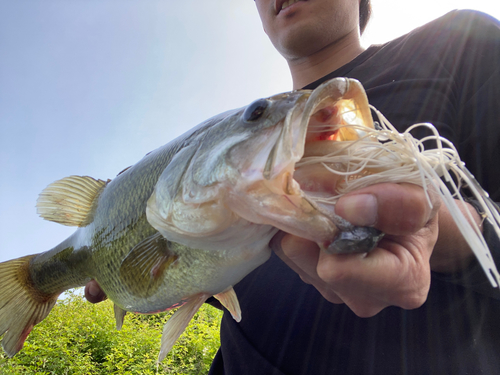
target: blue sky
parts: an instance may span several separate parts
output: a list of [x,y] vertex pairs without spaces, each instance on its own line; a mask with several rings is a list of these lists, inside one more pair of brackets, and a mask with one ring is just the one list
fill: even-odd
[[[76,230],[43,220],[36,215],[35,205],[38,194],[51,182],[70,175],[86,175],[103,179],[112,178],[124,168],[136,162],[148,152],[164,144],[207,118],[229,109],[245,105],[258,98],[289,90],[291,82],[286,64],[274,50],[263,31],[253,1],[219,0],[215,2],[185,0],[181,2],[144,0],[18,0],[0,1],[0,261],[50,249]],[[364,38],[365,45],[384,42],[398,36],[455,8],[477,8],[500,18],[500,6],[491,0],[465,1],[419,1],[418,9],[411,8],[413,1],[373,0],[374,16]]]

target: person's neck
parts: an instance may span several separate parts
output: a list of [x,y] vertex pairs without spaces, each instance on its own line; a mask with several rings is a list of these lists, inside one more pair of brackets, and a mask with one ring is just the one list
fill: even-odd
[[290,59],[287,59],[293,82],[293,89],[298,89],[302,88],[308,84],[313,82],[343,66],[351,61],[366,49],[361,46],[359,35],[356,30],[337,41],[308,56]]

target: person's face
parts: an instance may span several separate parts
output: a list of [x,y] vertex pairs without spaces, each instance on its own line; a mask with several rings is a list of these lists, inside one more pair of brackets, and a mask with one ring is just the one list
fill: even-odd
[[288,60],[296,59],[307,56],[341,39],[348,34],[359,29],[359,0],[301,0],[288,6],[285,5],[294,1],[276,0],[256,0],[257,8],[265,31],[276,49]]

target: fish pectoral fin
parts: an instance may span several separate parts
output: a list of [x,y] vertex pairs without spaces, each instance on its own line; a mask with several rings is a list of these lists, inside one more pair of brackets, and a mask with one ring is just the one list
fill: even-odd
[[223,306],[230,312],[233,318],[237,322],[241,322],[241,311],[238,299],[236,294],[232,286],[225,291],[221,293],[214,295],[215,298],[220,301]]
[[158,359],[158,362],[161,362],[172,348],[177,340],[184,331],[195,314],[209,296],[208,294],[199,294],[189,298],[186,303],[177,310],[164,326],[161,341],[161,347]]
[[87,225],[93,221],[94,203],[96,199],[109,181],[97,180],[88,176],[70,176],[54,182],[45,188],[39,196],[36,204],[37,212],[42,218],[68,226],[77,226],[82,227]]
[[169,249],[169,243],[160,233],[157,233],[145,239],[132,248],[132,249],[122,262],[120,269],[120,276],[124,284],[135,296],[146,297],[152,294],[159,286],[163,280],[163,273],[177,260],[178,256],[172,253]]
[[120,331],[123,325],[125,314],[126,316],[127,311],[118,306],[119,305],[114,304],[114,314],[116,322],[116,329]]

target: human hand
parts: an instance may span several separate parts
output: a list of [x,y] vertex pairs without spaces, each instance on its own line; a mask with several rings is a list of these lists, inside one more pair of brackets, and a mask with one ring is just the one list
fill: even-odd
[[387,306],[397,306],[407,309],[417,308],[425,302],[430,285],[430,267],[429,260],[438,237],[438,210],[440,206],[440,199],[432,193],[433,209],[430,208],[422,188],[411,184],[399,184],[386,183],[371,186],[343,196],[336,204],[336,213],[353,224],[359,226],[373,226],[386,234],[373,251],[367,254],[328,254],[320,249],[315,243],[289,234],[278,234],[271,242],[272,249],[307,283],[311,284],[329,301],[335,303],[345,303],[356,314],[361,317],[369,317],[375,315]]
[[107,297],[103,290],[101,289],[99,285],[95,280],[90,280],[86,285],[84,291],[85,298],[90,302],[93,303],[98,303],[103,301],[107,299]]

